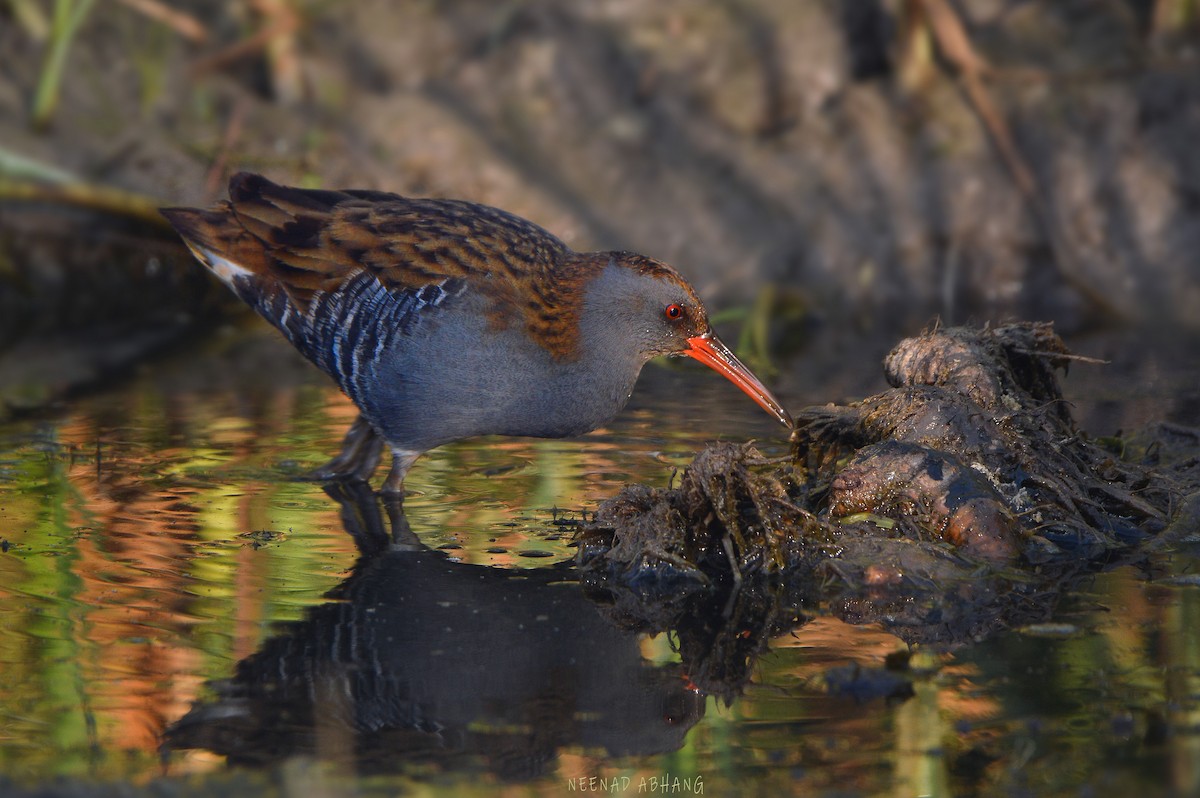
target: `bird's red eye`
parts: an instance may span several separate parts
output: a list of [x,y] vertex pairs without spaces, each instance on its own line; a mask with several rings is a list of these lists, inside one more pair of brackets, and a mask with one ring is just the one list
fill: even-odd
[[673,303],[666,307],[664,312],[666,317],[670,320],[679,320],[683,315],[683,309],[681,305]]

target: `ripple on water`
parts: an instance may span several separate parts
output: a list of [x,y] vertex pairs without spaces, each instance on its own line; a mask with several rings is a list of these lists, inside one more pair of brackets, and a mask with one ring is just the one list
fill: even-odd
[[[280,382],[192,352],[177,367],[190,376],[178,384],[153,370],[125,386],[71,403],[58,419],[9,424],[0,433],[0,633],[0,775],[49,780],[60,774],[143,782],[161,773],[161,732],[257,658],[323,650],[284,685],[328,701],[302,761],[372,754],[354,746],[378,718],[364,715],[350,732],[338,724],[377,688],[412,721],[387,739],[381,791],[418,779],[432,793],[524,781],[514,789],[562,795],[569,778],[616,773],[638,781],[667,773],[705,779],[705,794],[965,794],[1079,794],[1080,785],[1116,785],[1158,795],[1166,778],[1184,779],[1197,747],[1196,696],[1200,694],[1200,595],[1196,551],[1156,561],[1153,583],[1131,568],[1102,573],[1036,624],[946,651],[935,649],[906,700],[831,694],[822,686],[833,667],[881,668],[905,643],[879,626],[844,624],[825,605],[805,609],[813,618],[753,653],[752,679],[730,703],[696,700],[671,634],[648,639],[622,626],[621,608],[592,605],[553,568],[573,557],[572,534],[585,516],[629,481],[664,486],[708,440],[757,438],[771,455],[786,451],[776,424],[728,386],[710,377],[650,370],[627,411],[607,428],[579,441],[481,440],[448,445],[422,458],[409,477],[408,520],[424,545],[444,553],[425,577],[438,595],[426,612],[460,613],[449,620],[387,614],[386,599],[405,585],[383,579],[354,632],[415,635],[386,667],[351,658],[368,640],[316,622],[345,617],[357,553],[342,509],[315,484],[292,480],[330,457],[355,411],[316,377]],[[218,769],[218,758],[181,753],[169,759],[173,774]],[[470,761],[455,757],[455,747],[483,738],[493,745]],[[282,746],[296,728],[280,720],[269,739]],[[285,637],[310,622],[329,637]],[[495,697],[483,711],[468,701],[475,690]],[[472,632],[435,637],[433,624]],[[419,688],[439,700],[404,703]],[[545,624],[553,638],[527,636]],[[468,722],[486,709],[490,724]],[[220,378],[197,379],[205,367]],[[1174,794],[1196,793],[1181,782]]]

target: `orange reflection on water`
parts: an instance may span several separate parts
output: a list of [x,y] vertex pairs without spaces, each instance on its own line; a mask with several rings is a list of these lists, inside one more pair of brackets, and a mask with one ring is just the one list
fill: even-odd
[[[204,474],[215,463],[226,469],[253,466],[261,454],[260,433],[283,431],[291,408],[286,396],[256,420],[212,413],[212,405],[173,404],[168,411],[184,413],[185,419],[164,417],[159,428],[113,432],[112,420],[81,414],[66,418],[57,430],[60,451],[52,455],[66,510],[60,526],[70,537],[52,534],[36,545],[54,544],[69,564],[70,581],[60,583],[53,597],[33,595],[29,598],[64,602],[70,627],[62,632],[78,651],[75,660],[84,723],[94,746],[155,756],[163,728],[188,710],[206,680],[227,672],[236,660],[253,652],[278,612],[270,606],[279,590],[290,584],[271,546],[260,550],[245,533],[269,527],[276,485],[247,483],[238,495],[229,495],[228,486],[206,485]],[[319,510],[303,512],[303,520],[315,528],[338,528],[336,508],[318,501]],[[181,433],[202,441],[203,446],[149,449],[143,439]],[[353,544],[342,536],[329,541],[332,552],[345,564],[353,560]]]

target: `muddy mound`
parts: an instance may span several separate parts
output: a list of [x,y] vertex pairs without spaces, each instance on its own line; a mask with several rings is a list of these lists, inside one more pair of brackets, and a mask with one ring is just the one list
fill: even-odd
[[632,486],[600,507],[595,521],[581,533],[578,561],[590,590],[601,594],[623,622],[651,629],[669,626],[678,606],[712,590],[761,590],[772,610],[796,618],[805,602],[828,602],[848,621],[882,620],[909,640],[957,640],[1000,626],[1032,622],[1045,615],[1067,576],[1135,555],[1147,544],[1194,529],[1198,462],[1194,454],[1200,437],[1192,430],[1162,425],[1136,441],[1092,440],[1075,425],[1056,378],[1075,359],[1049,324],[1026,323],[987,329],[938,329],[900,343],[884,361],[891,389],[851,405],[810,408],[799,414],[790,458],[767,459],[751,445],[716,445],[701,453],[672,490]]

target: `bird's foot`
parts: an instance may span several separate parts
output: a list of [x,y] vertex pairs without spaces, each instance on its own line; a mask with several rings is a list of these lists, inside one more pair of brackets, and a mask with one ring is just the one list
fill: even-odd
[[404,480],[408,471],[421,454],[420,452],[413,452],[401,450],[393,450],[393,464],[381,489],[381,495],[395,497],[401,502],[405,494],[404,485]]
[[325,482],[337,480],[350,480],[367,481],[373,473],[380,459],[383,448],[383,441],[367,421],[360,415],[352,425],[344,437],[341,452],[327,463],[302,477],[308,480]]

